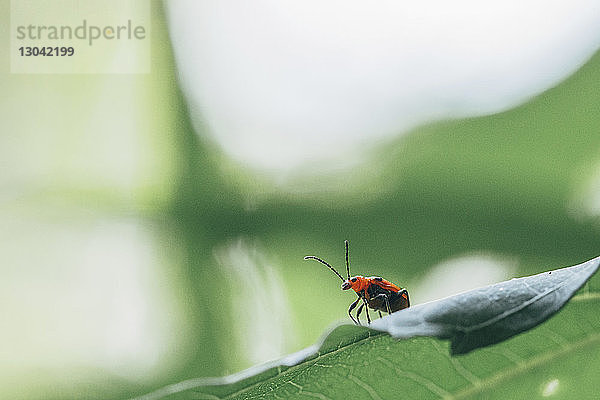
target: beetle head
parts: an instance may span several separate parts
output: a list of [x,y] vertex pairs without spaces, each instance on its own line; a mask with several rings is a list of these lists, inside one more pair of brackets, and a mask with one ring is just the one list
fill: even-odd
[[366,281],[366,279],[362,276],[355,276],[348,279],[344,280],[341,286],[342,291],[343,290],[347,290],[352,289],[357,292],[358,292],[364,289],[364,285]]

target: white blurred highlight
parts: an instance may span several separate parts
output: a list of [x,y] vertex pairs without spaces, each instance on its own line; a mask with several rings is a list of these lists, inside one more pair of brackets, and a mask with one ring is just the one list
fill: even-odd
[[295,342],[293,324],[290,315],[290,309],[282,280],[279,275],[276,268],[261,255],[256,247],[249,246],[241,239],[217,251],[216,256],[220,264],[230,276],[232,287],[233,314],[235,318],[234,328],[236,332],[241,351],[251,363],[259,363],[278,358],[284,355]]
[[543,397],[547,397],[555,394],[559,387],[559,381],[558,379],[554,379],[546,383],[543,389],[542,394]]
[[473,289],[503,281],[512,277],[518,266],[516,259],[492,254],[481,253],[463,255],[443,261],[429,269],[427,275],[422,278],[421,283],[411,290],[411,302],[415,304],[439,299]]
[[3,318],[0,332],[1,354],[0,371],[16,377],[18,372],[49,371],[74,378],[79,372],[74,375],[73,370],[100,368],[127,379],[145,380],[160,372],[166,365],[159,365],[158,361],[168,364],[175,341],[173,333],[184,328],[176,323],[177,305],[169,293],[169,284],[161,272],[164,268],[156,254],[155,241],[147,228],[132,220],[100,220],[68,224],[4,217],[0,241],[0,265],[2,276],[0,283],[0,314]]
[[590,218],[596,218],[600,217],[600,163],[597,163],[594,167],[590,168],[593,172],[590,174],[586,168],[586,171],[581,171],[577,176],[582,177],[578,188],[576,188],[568,205],[568,211],[571,216],[580,221]]
[[402,2],[387,0],[372,3],[356,0],[338,1],[206,0],[165,2],[168,11],[169,27],[183,86],[199,131],[209,131],[226,153],[253,167],[280,173],[311,163],[313,173],[326,168],[331,170],[357,163],[368,154],[369,144],[405,133],[414,126],[430,120],[487,114],[513,107],[556,84],[580,67],[600,46],[600,5],[596,0],[552,1],[545,0],[480,2],[475,0]]

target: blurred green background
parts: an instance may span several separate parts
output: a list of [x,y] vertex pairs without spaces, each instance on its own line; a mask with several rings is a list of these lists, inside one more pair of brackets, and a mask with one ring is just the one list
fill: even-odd
[[[214,143],[192,128],[188,108],[179,86],[162,6],[152,3],[152,73],[135,75],[11,75],[6,61],[0,77],[2,92],[0,151],[0,398],[88,399],[127,398],[187,378],[228,374],[313,344],[332,323],[343,321],[353,296],[339,290],[339,279],[317,263],[303,262],[303,255],[316,254],[343,270],[343,239],[350,240],[351,273],[381,276],[409,289],[414,304],[488,282],[575,264],[600,255],[600,53],[564,82],[514,109],[490,116],[431,123],[378,147],[365,166],[326,175],[297,177],[283,187],[227,158]],[[0,34],[8,41],[9,0],[0,2]]]

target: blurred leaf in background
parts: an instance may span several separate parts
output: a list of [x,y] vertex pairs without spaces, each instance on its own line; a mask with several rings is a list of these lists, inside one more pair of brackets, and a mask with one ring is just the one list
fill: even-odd
[[[311,345],[334,321],[343,320],[352,297],[340,291],[337,278],[324,268],[302,262],[303,255],[317,254],[337,266],[343,266],[343,239],[350,240],[353,273],[382,276],[409,289],[414,304],[514,276],[539,272],[551,265],[572,265],[598,255],[598,229],[600,152],[600,65],[597,6],[581,0],[564,9],[533,4],[531,14],[505,7],[499,15],[524,17],[512,34],[483,36],[478,53],[467,45],[476,28],[449,37],[466,47],[471,67],[465,70],[448,55],[432,60],[423,56],[445,35],[478,18],[457,20],[411,46],[411,26],[422,29],[442,15],[425,6],[415,11],[395,10],[414,19],[398,39],[390,8],[374,11],[366,25],[363,8],[307,5],[293,9],[256,2],[256,9],[233,2],[164,2],[152,2],[152,65],[150,75],[18,75],[3,67],[0,148],[0,308],[0,395],[10,398],[127,398],[190,377],[224,375]],[[457,71],[461,79],[444,84],[441,78],[424,90],[414,71],[435,74],[440,68]],[[0,33],[8,41],[10,2],[0,1]],[[279,64],[273,54],[301,54]],[[455,14],[465,15],[473,4],[462,3]],[[489,89],[482,99],[472,89],[479,85]],[[501,17],[489,27],[509,28]],[[372,31],[382,17],[383,31]],[[403,59],[392,58],[399,45]],[[415,110],[417,104],[419,119],[407,119]],[[315,93],[322,101],[309,107]],[[341,97],[349,101],[333,108]],[[323,85],[325,92],[308,90]]]
[[[120,398],[151,383],[171,368],[179,368],[191,344],[185,337],[190,330],[188,298],[180,293],[188,288],[180,269],[182,247],[171,222],[164,211],[171,203],[176,187],[173,182],[178,167],[174,136],[176,132],[177,89],[160,3],[153,6],[153,73],[128,75],[76,74],[10,74],[6,63],[0,76],[2,91],[0,150],[0,313],[2,320],[0,334],[0,398]],[[2,1],[0,31],[7,44],[10,26],[10,1]],[[3,45],[2,56],[6,61],[12,56]],[[69,12],[57,8],[56,13]]]

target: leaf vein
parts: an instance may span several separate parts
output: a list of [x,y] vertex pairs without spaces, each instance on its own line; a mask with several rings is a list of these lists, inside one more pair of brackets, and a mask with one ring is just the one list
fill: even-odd
[[395,365],[391,362],[382,357],[378,357],[377,359],[391,368],[395,371],[398,376],[407,378],[412,380],[417,383],[422,385],[435,394],[442,398],[450,396],[450,393],[445,390],[432,381],[413,372],[401,370]]
[[349,378],[366,391],[370,395],[373,400],[383,400],[376,392],[373,387],[372,387],[355,376],[351,375]]
[[573,277],[578,278],[574,275],[570,279],[566,279],[559,284],[545,291],[540,293],[528,300],[494,317],[480,323],[467,327],[459,327],[463,332],[467,333],[481,329],[491,325],[501,320],[522,310],[532,304],[536,302],[540,299],[554,292],[570,283]]
[[454,400],[462,399],[477,393],[483,388],[489,388],[497,385],[503,381],[511,377],[519,374],[527,370],[564,355],[575,349],[581,348],[594,343],[600,341],[600,333],[595,333],[584,339],[578,341],[560,349],[559,351],[553,352],[546,352],[521,363],[514,368],[510,368],[504,371],[482,380],[480,385],[468,387],[459,391],[450,398]]
[[230,394],[222,399],[229,399],[248,391],[255,387],[278,378],[283,374],[291,373],[300,368],[305,367],[307,363],[314,360],[313,365],[317,363],[317,361],[323,357],[327,357],[342,351],[347,348],[357,346],[376,337],[385,334],[382,332],[370,332],[369,336],[354,342],[346,344],[333,350],[324,352],[317,352],[318,355],[310,360],[305,360],[285,370],[282,374],[278,374],[274,376],[263,381],[259,381],[254,384],[239,390],[239,391]]
[[457,358],[452,356],[446,351],[441,348],[437,342],[431,341],[434,348],[441,354],[445,357],[449,359],[456,371],[458,373],[462,376],[469,382],[475,386],[479,385],[481,380],[471,372],[464,367],[458,360]]

